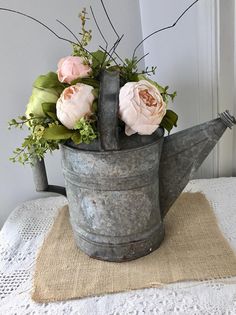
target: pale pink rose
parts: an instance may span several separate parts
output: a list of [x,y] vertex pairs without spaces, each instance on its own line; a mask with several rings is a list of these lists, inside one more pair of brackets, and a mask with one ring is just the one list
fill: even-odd
[[163,118],[166,113],[166,105],[158,89],[146,80],[142,80],[138,82],[129,82],[124,85],[120,90],[119,99],[119,115],[121,120],[125,122],[125,133],[129,136],[135,133],[142,135],[149,135],[153,133],[159,126]]
[[75,125],[81,118],[85,117],[89,117],[92,113],[92,105],[95,97],[92,92],[94,87],[80,83],[77,84],[69,87],[65,89],[62,93],[60,97],[57,101],[56,106],[57,116],[61,123],[69,129],[73,129]]
[[76,56],[68,56],[61,59],[60,60],[58,64],[58,68],[57,72],[59,81],[62,82],[69,83],[69,84],[74,80],[80,78],[88,77],[91,73],[92,70],[88,65],[84,64],[84,59],[80,57]]

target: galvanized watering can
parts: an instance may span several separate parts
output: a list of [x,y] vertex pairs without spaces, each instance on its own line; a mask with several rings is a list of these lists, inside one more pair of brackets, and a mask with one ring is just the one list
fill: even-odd
[[[118,73],[104,72],[101,83],[98,116],[99,140],[89,145],[76,145],[69,143],[61,146],[62,156],[62,167],[65,179],[66,193],[68,200],[70,215],[70,219],[76,243],[81,250],[90,256],[99,259],[118,262],[132,260],[150,253],[159,247],[164,237],[164,227],[163,220],[167,212],[187,184],[192,175],[198,168],[211,151],[228,126],[230,129],[236,122],[235,118],[230,115],[228,111],[221,113],[219,118],[174,134],[164,138],[164,131],[160,128],[150,136],[143,136],[135,135],[128,137],[121,133],[118,126],[118,111],[119,77]],[[64,188],[48,185],[44,162],[40,160],[33,168],[34,178],[37,191],[54,191],[65,194]]]

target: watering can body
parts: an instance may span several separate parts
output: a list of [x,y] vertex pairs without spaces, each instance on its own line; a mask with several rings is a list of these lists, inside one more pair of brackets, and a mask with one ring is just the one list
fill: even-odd
[[137,258],[151,252],[159,246],[164,236],[164,228],[161,215],[158,190],[159,178],[159,165],[163,142],[163,136],[151,144],[132,149],[102,152],[77,150],[67,145],[62,145],[62,167],[65,179],[65,183],[70,212],[70,219],[77,245],[91,257],[112,261],[124,261]]
[[[143,136],[135,135],[128,137],[118,130],[118,118],[119,74],[104,72],[100,90],[98,125],[100,136],[93,144],[76,146],[72,143],[68,143],[61,146],[63,171],[70,215],[70,219],[76,243],[80,249],[90,256],[99,259],[120,262],[134,259],[146,255],[159,247],[164,237],[164,228],[163,219],[169,209],[187,184],[192,175],[211,151],[226,129],[236,123],[235,119],[227,111],[218,118],[211,121],[165,137],[163,129],[159,128],[150,136]],[[35,164],[33,171],[36,186],[36,190],[58,191],[58,187],[48,185],[43,160]],[[62,187],[59,192],[63,193]]]

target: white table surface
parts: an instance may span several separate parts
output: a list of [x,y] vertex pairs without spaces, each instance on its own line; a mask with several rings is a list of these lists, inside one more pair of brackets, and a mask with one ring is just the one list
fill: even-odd
[[[15,314],[42,314],[117,315],[129,314],[133,315],[150,314],[210,314],[236,314],[236,278],[202,282],[186,282],[168,285],[162,288],[153,288],[122,293],[62,302],[39,304],[32,301],[30,295],[32,287],[32,279],[36,256],[42,242],[57,215],[58,208],[67,203],[66,198],[60,196],[56,196],[26,202],[14,209],[0,232],[0,314],[10,315]],[[221,178],[206,180],[192,180],[185,190],[190,191],[203,191],[211,203],[215,212],[220,228],[232,247],[236,252],[236,178]]]

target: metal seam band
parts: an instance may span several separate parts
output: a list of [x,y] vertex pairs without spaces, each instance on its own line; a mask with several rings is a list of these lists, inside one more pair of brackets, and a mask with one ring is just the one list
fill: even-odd
[[220,118],[226,126],[230,128],[230,130],[235,123],[236,125],[236,121],[234,117],[230,114],[228,110],[225,111],[225,112],[218,114]]

